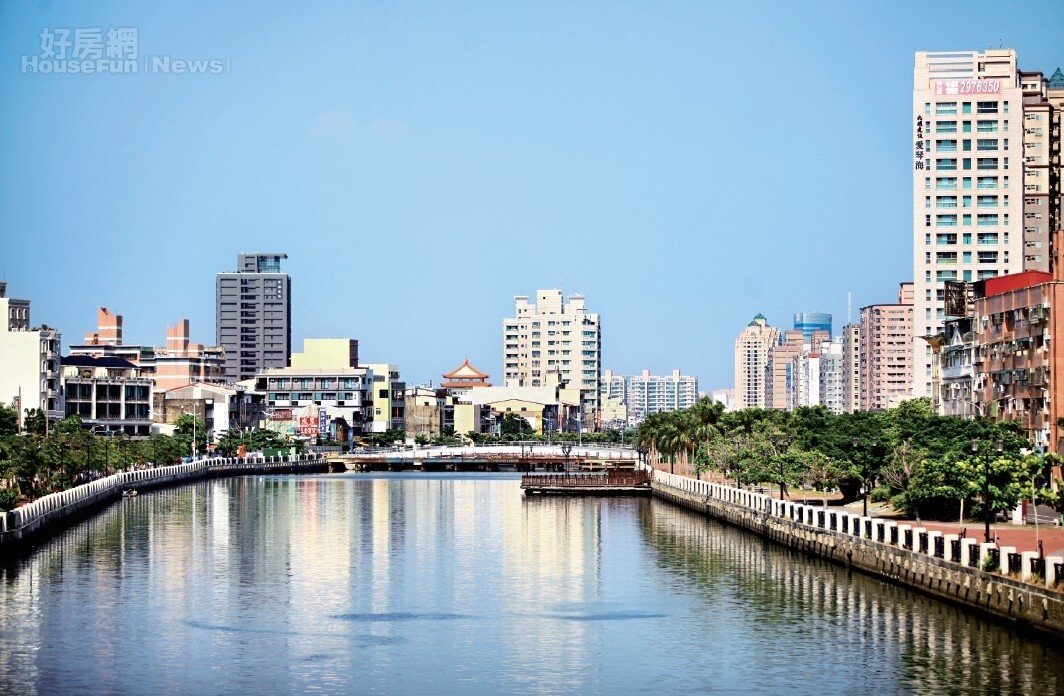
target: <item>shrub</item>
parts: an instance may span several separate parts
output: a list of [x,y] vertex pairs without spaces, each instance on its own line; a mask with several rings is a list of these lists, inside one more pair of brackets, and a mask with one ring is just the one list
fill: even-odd
[[888,502],[891,498],[891,492],[889,487],[884,484],[873,489],[870,494],[870,500],[877,503]]
[[910,511],[909,499],[906,493],[900,493],[891,497],[890,498],[890,503],[895,510],[902,511],[906,513]]
[[19,499],[18,491],[10,488],[0,488],[0,511],[8,511],[14,509]]

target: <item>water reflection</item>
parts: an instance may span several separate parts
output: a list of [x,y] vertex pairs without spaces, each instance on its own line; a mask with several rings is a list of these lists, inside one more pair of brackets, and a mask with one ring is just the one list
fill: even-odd
[[[849,673],[846,682],[912,693],[1029,692],[1064,693],[1064,655],[1045,640],[1031,639],[932,599],[832,564],[769,544],[762,539],[668,505],[654,505],[642,509],[641,522],[659,553],[657,562],[678,581],[715,595],[717,603],[740,611],[728,615],[777,650],[752,649],[760,671],[789,670],[792,676],[819,682]],[[788,658],[778,665],[777,655]],[[778,644],[790,646],[780,652]]]
[[0,601],[0,692],[49,693],[245,692],[518,693],[685,693],[693,690],[777,692],[804,683],[829,692],[864,690],[891,693],[1034,689],[1053,694],[1061,690],[1061,654],[930,600],[786,551],[658,501],[630,499],[523,498],[513,475],[255,477],[212,481],[128,498],[54,538],[26,558],[4,564]]

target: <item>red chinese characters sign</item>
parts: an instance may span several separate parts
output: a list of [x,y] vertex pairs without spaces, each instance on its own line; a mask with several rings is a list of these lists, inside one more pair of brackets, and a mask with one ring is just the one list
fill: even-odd
[[299,433],[306,435],[314,435],[318,433],[318,418],[315,416],[299,416]]

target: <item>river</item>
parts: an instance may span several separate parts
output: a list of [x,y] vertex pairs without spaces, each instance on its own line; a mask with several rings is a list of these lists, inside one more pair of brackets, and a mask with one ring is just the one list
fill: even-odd
[[1001,692],[1064,693],[1064,652],[932,599],[782,548],[658,500],[632,498],[524,498],[516,476],[505,474],[405,474],[247,477],[206,481],[128,498],[44,542],[23,559],[3,559],[0,605],[0,693],[154,693],[195,694],[272,693],[472,694],[775,693],[793,692],[885,694]]

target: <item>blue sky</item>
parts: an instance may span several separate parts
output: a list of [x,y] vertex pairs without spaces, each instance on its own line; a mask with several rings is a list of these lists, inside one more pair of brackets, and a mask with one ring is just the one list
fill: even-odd
[[[789,326],[795,311],[829,311],[840,329],[848,308],[895,300],[898,283],[911,279],[911,105],[913,52],[1012,47],[1026,71],[1064,67],[1064,2],[629,2],[89,3],[0,1],[0,273],[11,296],[32,299],[33,319],[61,329],[67,346],[93,329],[98,305],[124,315],[126,341],[163,344],[166,327],[187,316],[194,341],[214,344],[214,274],[234,269],[239,252],[284,252],[293,282],[293,349],[306,337],[356,337],[364,362],[397,362],[408,382],[436,381],[465,357],[497,378],[501,365],[501,323],[517,296],[548,287],[582,293],[603,321],[603,364],[619,373],[682,371],[699,377],[702,390],[731,385],[734,337],[760,311],[776,326]],[[137,28],[138,74],[66,75],[23,73],[23,56],[40,56],[42,29]],[[221,74],[160,74],[144,69],[150,57],[225,61]]]

